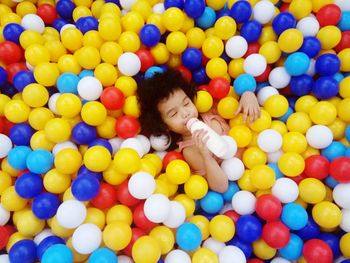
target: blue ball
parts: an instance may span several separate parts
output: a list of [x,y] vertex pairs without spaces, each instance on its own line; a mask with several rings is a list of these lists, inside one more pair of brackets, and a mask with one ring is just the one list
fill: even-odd
[[75,143],[76,142],[78,144],[88,144],[90,143],[97,138],[97,134],[96,127],[92,126],[89,125],[84,122],[79,122],[73,127],[72,132],[72,137]]
[[61,28],[65,25],[69,23],[66,19],[62,18],[57,18],[52,24],[53,27],[59,32],[60,32]]
[[33,198],[41,193],[43,189],[43,181],[41,176],[37,174],[33,173],[26,173],[18,177],[18,178],[15,183],[15,190],[17,194],[21,197],[26,199],[30,199]]
[[200,67],[192,72],[192,77],[194,82],[198,85],[200,85],[205,84],[209,82],[209,79],[206,72],[205,68],[201,66],[202,67]]
[[176,231],[176,242],[179,246],[182,249],[186,251],[193,251],[197,249],[200,245],[202,241],[202,235],[200,229],[195,224],[191,223],[183,223]]
[[113,153],[113,149],[112,146],[108,140],[100,138],[98,138],[96,139],[90,143],[89,142],[88,148],[95,146],[102,146],[106,148],[111,154]]
[[7,82],[7,74],[6,70],[2,67],[0,65],[0,86],[2,86],[6,84]]
[[287,12],[282,12],[276,16],[275,17],[272,22],[272,27],[276,34],[279,35],[284,31],[291,28],[295,28],[296,26],[296,19],[291,13]]
[[345,31],[350,30],[350,11],[342,11],[342,13],[340,21],[339,21],[337,26],[341,31]]
[[58,89],[60,93],[69,93],[78,94],[77,88],[80,78],[76,75],[72,73],[68,72],[65,72],[58,77],[57,82],[57,89]]
[[251,91],[254,92],[256,88],[256,81],[254,77],[249,74],[241,74],[235,79],[233,84],[235,93],[240,96],[245,92],[247,91]]
[[236,235],[234,238],[227,242],[227,245],[230,245],[235,246],[242,250],[242,251],[247,259],[251,257],[253,253],[253,249],[251,243],[245,242],[238,237]]
[[288,260],[296,260],[302,255],[303,241],[300,237],[293,233],[290,234],[290,239],[287,245],[281,249],[278,250],[280,256]]
[[285,68],[288,74],[292,76],[298,76],[302,75],[306,73],[308,69],[310,64],[310,60],[308,56],[305,53],[301,52],[296,52],[288,56],[285,62]]
[[45,220],[52,218],[55,215],[60,204],[60,200],[58,196],[54,194],[50,193],[46,192],[48,193],[42,193],[36,196],[33,201],[32,204],[32,211],[35,215],[37,217],[40,219]]
[[196,25],[204,30],[209,28],[213,26],[217,18],[216,15],[215,11],[210,7],[205,7],[205,9],[202,15],[195,20]]
[[340,241],[339,236],[338,238],[335,234],[329,233],[322,233],[318,238],[324,241],[328,244],[331,249],[333,253],[334,258],[339,258],[337,257],[341,256],[340,245]]
[[312,91],[314,94],[316,98],[323,100],[329,99],[337,95],[339,90],[339,83],[333,77],[329,76],[324,76],[319,78],[318,78],[314,84]]
[[88,263],[117,263],[118,261],[117,254],[116,256],[115,252],[107,248],[99,248],[95,250],[94,251],[89,258]]
[[230,16],[230,11],[227,7],[227,5],[225,5],[225,7],[217,11],[216,12],[216,18],[218,19],[224,16]]
[[344,79],[344,75],[342,73],[338,72],[332,76],[336,81],[337,79],[338,84],[339,83]]
[[280,170],[277,163],[268,163],[268,166],[273,169],[275,174],[276,180],[285,176],[283,174]]
[[186,0],[184,4],[184,10],[187,15],[188,16],[192,18],[196,18],[200,17],[203,13],[205,9],[205,1],[203,0]]
[[281,221],[291,230],[299,230],[306,226],[306,225],[308,221],[308,215],[306,211],[301,205],[294,203],[288,203],[282,208]]
[[245,22],[242,26],[240,32],[241,36],[246,39],[247,42],[250,43],[257,41],[260,37],[262,32],[262,26],[258,21],[254,20],[252,20]]
[[9,83],[5,83],[3,86],[0,86],[0,91],[1,93],[10,97],[11,97],[16,94],[18,93],[18,91],[14,86]]
[[251,215],[244,215],[240,217],[239,218],[236,223],[236,231],[239,238],[245,242],[251,243],[259,239],[262,233],[262,226],[260,221],[255,217]]
[[333,54],[323,54],[317,58],[315,65],[315,69],[318,74],[322,76],[327,76],[336,74],[340,69],[340,60],[337,55]]
[[53,166],[54,161],[54,157],[52,153],[50,151],[42,149],[36,149],[38,150],[33,150],[28,156],[26,161],[27,167],[31,172],[39,174],[43,174],[49,171]]
[[290,83],[290,88],[293,95],[300,97],[308,94],[311,92],[314,85],[314,81],[312,77],[306,74],[303,74],[303,75],[292,77]]
[[345,152],[344,156],[350,157],[350,147],[348,147]]
[[34,130],[29,124],[25,123],[21,123],[19,124],[15,124],[10,130],[9,136],[14,145],[24,145],[29,146],[30,144],[30,140],[33,134],[34,134]]
[[83,70],[79,73],[79,77],[80,79],[84,77],[91,76],[93,77],[94,75],[94,71],[85,69]]
[[328,186],[332,189],[338,184],[340,183],[334,179],[330,174],[329,176],[327,176],[324,180],[324,181],[327,185]]
[[17,170],[23,170],[27,169],[27,167],[26,160],[28,156],[32,151],[32,150],[30,147],[26,146],[16,146],[10,150],[8,154],[8,162],[10,166]]
[[304,240],[306,240],[313,239],[318,237],[320,233],[320,228],[317,224],[312,217],[309,217],[307,223],[302,229],[295,231],[295,235],[296,234],[301,238]]
[[118,0],[105,0],[106,3],[112,3],[116,4],[119,8],[121,8],[120,1]]
[[294,112],[295,108],[295,104],[298,98],[299,97],[296,97],[292,96],[294,97],[289,97],[287,98],[289,105],[289,106]]
[[37,257],[36,256],[36,251],[37,247],[34,241],[32,240],[26,239],[22,239],[24,240],[17,241],[11,248],[9,252],[9,258],[11,263],[32,263],[36,262]]
[[247,22],[250,18],[252,14],[252,8],[249,2],[247,1],[237,1],[237,2],[233,4],[230,10],[230,15],[238,24]]
[[82,201],[89,201],[95,197],[98,194],[100,186],[100,183],[96,177],[93,177],[87,174],[85,174],[77,177],[73,180],[71,188],[72,193],[77,200]]
[[37,251],[37,256],[39,260],[41,260],[43,255],[48,248],[56,244],[65,244],[65,242],[61,237],[55,236],[49,236],[45,238],[38,244]]
[[165,70],[158,66],[153,66],[149,68],[145,71],[144,78],[147,79],[148,79],[152,77],[157,73],[163,73]]
[[13,84],[16,89],[20,92],[22,92],[25,87],[30,84],[36,82],[34,76],[33,72],[26,70],[22,70],[15,74],[14,78],[13,79]]
[[350,124],[346,127],[345,132],[345,136],[348,142],[349,141],[350,143]]
[[81,17],[77,20],[75,24],[78,29],[84,34],[89,31],[94,30],[98,31],[98,26],[99,22],[98,21],[95,17],[91,16],[84,16],[86,17]]
[[6,25],[5,25],[3,29],[3,36],[6,40],[11,41],[15,43],[19,44],[19,40],[20,36],[25,29],[19,24],[15,23],[10,23]]
[[321,43],[318,38],[312,36],[308,36],[304,38],[303,43],[299,50],[299,52],[302,52],[309,56],[311,58],[317,56],[321,49]]
[[72,15],[74,10],[76,6],[75,5],[72,1],[68,0],[61,0],[56,3],[56,10],[60,17],[61,17],[68,20],[72,19]]
[[73,254],[72,252],[66,245],[62,244],[56,244],[51,246],[44,252],[41,263],[58,263],[56,262],[65,263],[69,263],[73,262]]
[[229,181],[228,188],[222,195],[224,199],[225,202],[231,202],[233,195],[239,191],[240,189],[236,183],[231,181]]
[[200,205],[202,209],[206,212],[211,214],[218,213],[222,208],[224,204],[224,200],[221,194],[212,191],[208,191],[206,195],[200,200]]
[[161,38],[161,33],[158,27],[152,24],[145,24],[140,31],[140,39],[143,44],[148,47],[152,47],[158,44]]
[[202,62],[202,53],[196,48],[187,48],[182,54],[182,62],[184,66],[191,70],[193,70],[199,68]]
[[99,180],[97,181],[101,181],[102,179],[102,173],[100,172],[94,172],[90,170],[84,165],[83,165],[79,168],[78,172],[78,176],[88,174],[86,175],[93,176]]
[[173,7],[176,7],[182,10],[184,7],[184,0],[165,0],[164,3],[165,10],[166,9]]
[[322,156],[326,157],[329,161],[331,161],[337,158],[345,155],[345,152],[347,148],[343,143],[337,141],[333,141],[329,146],[321,150],[321,152]]

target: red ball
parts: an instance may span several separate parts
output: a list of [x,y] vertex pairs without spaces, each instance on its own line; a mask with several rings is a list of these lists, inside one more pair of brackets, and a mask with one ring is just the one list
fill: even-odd
[[238,218],[239,220],[240,215],[233,210],[229,210],[227,211],[223,214],[231,218],[236,225]]
[[11,122],[4,117],[0,117],[0,127],[1,133],[6,134],[4,135],[9,135],[11,129],[14,125],[15,124]]
[[329,263],[333,262],[333,253],[331,249],[328,244],[324,241],[319,239],[312,239],[310,240],[309,240],[304,244],[302,253],[305,259],[308,263]]
[[162,161],[163,167],[164,170],[170,162],[174,160],[184,160],[184,158],[182,154],[181,153],[174,150],[175,151],[169,151],[164,157]]
[[116,132],[118,135],[119,136],[124,139],[130,138],[135,136],[139,133],[140,129],[140,125],[138,119],[134,117],[123,115],[125,116],[120,116],[117,120],[115,127]]
[[299,185],[299,184],[302,180],[306,178],[306,177],[303,173],[297,176],[291,177],[289,178],[291,179],[296,183]]
[[201,90],[208,91],[209,87],[208,85],[203,85],[205,84],[198,86],[198,88],[196,89]]
[[[16,63],[9,64],[6,68],[7,73],[8,77],[8,81],[12,84],[13,83],[13,79],[16,74],[20,71],[24,70],[28,70],[28,69],[24,62],[14,62]],[[1,61],[1,57],[0,59]]]
[[289,97],[293,96],[293,93],[291,91],[290,86],[288,86],[284,88],[279,90],[281,95],[286,96],[284,97]]
[[267,81],[271,71],[271,67],[268,63],[267,66],[264,72],[260,75],[256,77],[255,78],[256,81],[259,82],[263,82]]
[[307,157],[305,161],[305,166],[304,173],[306,177],[316,178],[317,179],[321,180],[327,177],[329,173],[329,167],[330,165],[328,159],[323,156],[319,155],[314,155]]
[[125,181],[117,187],[117,198],[121,204],[125,205],[129,207],[136,205],[140,202],[140,200],[133,197],[130,193],[128,189],[128,180]]
[[45,24],[50,25],[55,21],[57,17],[57,13],[55,7],[49,4],[41,4],[40,6],[39,4],[37,11],[37,15],[41,17]]
[[254,43],[250,43],[248,44],[248,48],[246,52],[243,57],[244,58],[245,58],[250,55],[255,53],[259,53],[259,50],[261,45],[259,43],[255,42]]
[[323,27],[329,25],[337,25],[341,18],[341,13],[342,15],[341,9],[335,4],[328,4],[319,9],[318,13],[317,11],[316,17],[321,27]]
[[137,239],[138,239],[142,236],[145,236],[146,234],[146,233],[143,229],[137,228],[132,228],[132,237],[130,242],[127,247],[123,250],[124,252],[127,256],[131,256],[132,254],[132,248]]
[[249,263],[264,263],[264,261],[256,258],[251,258],[253,259],[250,259],[246,262]]
[[182,65],[176,68],[180,73],[181,73],[182,77],[186,79],[189,83],[190,82],[192,78],[192,74],[191,71]]
[[6,247],[7,244],[9,239],[10,234],[6,227],[0,225],[0,250],[1,250]]
[[140,71],[143,72],[144,72],[149,68],[155,65],[155,61],[151,53],[148,49],[139,49],[135,54],[138,56],[141,62],[141,67]]
[[20,46],[15,43],[11,41],[7,41],[7,40],[1,43],[0,44],[0,61],[3,61],[4,63],[9,65],[10,64],[21,61],[21,60],[23,57],[23,50]]
[[283,3],[280,7],[280,9],[279,7],[280,12],[288,12],[289,10],[289,3]]
[[213,98],[218,99],[224,98],[229,92],[230,90],[230,84],[228,80],[222,77],[218,77],[213,79],[209,82],[208,91],[212,96]]
[[271,221],[279,219],[280,216],[282,211],[282,205],[278,198],[270,194],[265,194],[258,197],[256,203],[256,212],[258,216],[267,221]]
[[133,221],[135,225],[148,233],[151,230],[156,226],[157,226],[157,224],[148,220],[144,213],[144,201],[136,206],[133,212]]
[[334,48],[337,53],[338,53],[342,50],[348,48],[350,48],[350,31],[345,31],[341,33],[342,35],[341,39],[337,46]]
[[350,157],[341,156],[343,157],[339,157],[333,160],[330,165],[330,175],[336,180],[341,183],[346,183],[350,182]]
[[101,103],[109,110],[118,110],[122,108],[124,104],[125,100],[125,97],[123,93],[118,88],[114,87],[108,87],[103,90],[103,91],[100,98],[101,98]]
[[112,186],[106,183],[102,183],[101,182],[100,187],[98,194],[91,200],[91,202],[96,208],[103,209],[109,208],[116,204],[117,202],[117,190]]
[[278,221],[271,221],[273,222],[268,222],[264,225],[262,233],[262,237],[265,242],[271,247],[277,249],[279,249],[285,247],[288,243],[290,239],[290,234],[289,230],[282,222]]

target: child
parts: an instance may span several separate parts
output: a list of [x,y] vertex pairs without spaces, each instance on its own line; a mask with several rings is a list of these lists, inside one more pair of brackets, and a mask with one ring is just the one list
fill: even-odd
[[[199,115],[199,114],[193,102],[196,94],[196,89],[194,85],[183,78],[180,72],[170,69],[162,73],[157,73],[150,78],[143,81],[140,85],[137,90],[138,101],[141,109],[140,122],[143,131],[152,134],[158,135],[165,134],[169,135],[172,141],[171,147],[175,148],[177,144],[186,161],[190,166],[193,173],[205,176],[211,190],[222,193],[226,191],[228,187],[228,180],[219,164],[220,160],[216,159],[209,151],[205,145],[207,140],[206,133],[202,130],[196,132],[192,135],[186,127],[187,121],[191,118],[199,118],[221,135],[228,133],[229,127],[226,121],[218,115],[213,113],[215,109]],[[251,117],[251,121],[255,121],[260,116],[260,108],[254,93],[250,92],[246,92],[241,97],[239,107],[236,114],[243,110],[244,120],[247,116]]]

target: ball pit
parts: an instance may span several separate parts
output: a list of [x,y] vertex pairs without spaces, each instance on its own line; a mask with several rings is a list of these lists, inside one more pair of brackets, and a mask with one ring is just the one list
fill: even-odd
[[[349,262],[350,256],[350,118],[350,2],[344,0],[141,0],[0,0],[0,262],[109,262],[224,263],[293,262]],[[142,135],[139,120],[140,111],[135,94],[140,81],[168,68],[177,68],[186,78],[195,82],[199,88],[195,104],[200,114],[214,108],[230,124],[230,132],[224,137],[231,149],[220,165],[229,180],[228,190],[222,194],[210,190],[206,179],[191,172],[181,153],[167,150],[170,144],[166,136]],[[255,92],[261,107],[261,117],[253,123],[245,123],[241,114],[235,115],[240,97],[245,91]],[[245,148],[241,158],[234,157],[239,148]]]

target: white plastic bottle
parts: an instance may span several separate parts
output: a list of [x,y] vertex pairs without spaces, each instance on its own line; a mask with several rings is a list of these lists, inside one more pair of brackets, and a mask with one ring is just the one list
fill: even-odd
[[186,125],[192,134],[193,133],[197,130],[203,129],[203,130],[207,131],[207,135],[209,138],[206,144],[207,148],[215,155],[220,158],[224,157],[226,153],[228,150],[228,146],[225,140],[216,132],[202,121],[201,121],[196,118],[191,118],[187,123]]

